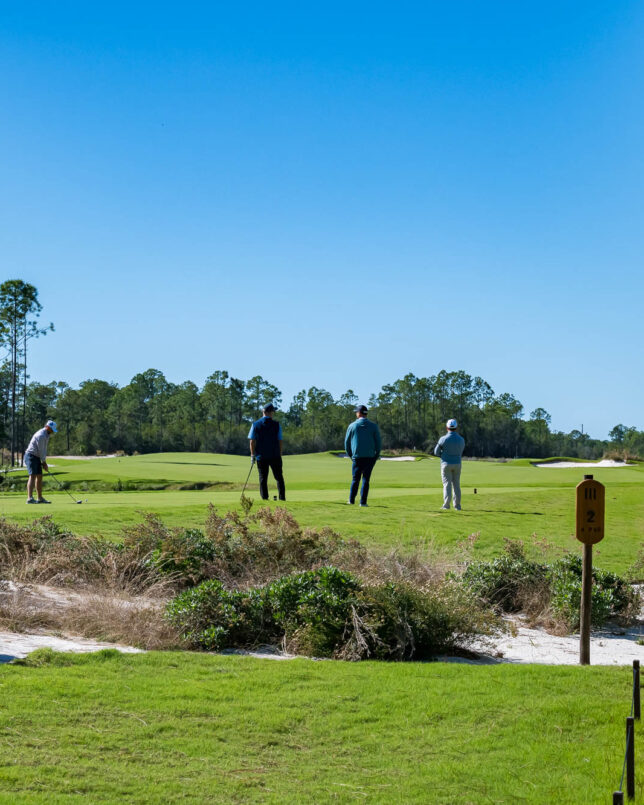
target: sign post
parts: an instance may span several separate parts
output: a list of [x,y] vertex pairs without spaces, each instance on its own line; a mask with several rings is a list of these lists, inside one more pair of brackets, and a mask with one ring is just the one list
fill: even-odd
[[580,664],[585,665],[590,664],[591,602],[592,598],[592,546],[602,540],[604,536],[605,502],[605,487],[599,482],[594,480],[592,475],[585,475],[584,480],[576,486],[576,538],[583,543],[582,588],[580,614]]

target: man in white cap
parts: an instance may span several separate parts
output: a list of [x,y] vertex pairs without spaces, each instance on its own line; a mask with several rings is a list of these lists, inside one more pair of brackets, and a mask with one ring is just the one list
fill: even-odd
[[451,419],[446,422],[447,434],[440,438],[434,449],[434,454],[441,458],[441,474],[444,492],[443,510],[449,510],[453,492],[453,503],[456,510],[461,510],[461,490],[460,486],[461,462],[465,444],[465,440],[457,433],[458,424],[455,419]]
[[[24,462],[29,475],[27,484],[28,504],[47,504],[51,502],[42,497],[42,475],[43,469],[48,471],[48,466],[46,460],[49,439],[52,433],[57,433],[57,427],[54,421],[48,420],[44,427],[33,435],[24,455]],[[34,486],[36,490],[37,498],[33,498]]]

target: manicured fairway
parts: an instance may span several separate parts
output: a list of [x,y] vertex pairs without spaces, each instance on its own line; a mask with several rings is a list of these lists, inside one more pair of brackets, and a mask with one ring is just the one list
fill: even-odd
[[[0,803],[143,803],[194,802],[232,803],[407,802],[430,803],[607,803],[620,781],[624,744],[624,718],[630,711],[631,683],[629,668],[476,667],[448,664],[395,664],[260,660],[241,657],[167,653],[132,656],[107,654],[68,657],[69,667],[0,666],[2,701],[0,712]],[[639,768],[643,757],[641,739],[636,743]]]
[[[469,461],[463,467],[463,512],[439,512],[442,499],[438,459],[431,458],[408,462],[379,462],[374,471],[369,509],[346,506],[350,469],[349,460],[326,454],[284,457],[288,508],[303,525],[320,527],[327,524],[341,533],[380,547],[401,546],[407,548],[426,543],[451,550],[471,534],[479,535],[476,550],[481,556],[493,556],[503,548],[503,537],[531,539],[532,534],[563,547],[579,549],[572,535],[574,527],[574,487],[588,471],[606,485],[607,493],[606,539],[595,551],[596,565],[623,572],[631,565],[644,538],[644,465],[617,469],[539,469],[522,460],[508,463]],[[78,505],[48,482],[47,494],[54,505],[45,507],[25,506],[22,474],[15,473],[16,492],[0,493],[0,513],[23,522],[51,513],[56,521],[82,534],[98,533],[116,537],[122,526],[140,521],[142,511],[154,511],[171,525],[200,526],[203,522],[209,501],[222,511],[239,506],[240,492],[249,468],[249,459],[237,456],[181,453],[76,461],[53,459],[53,469],[59,479],[72,483],[72,494],[89,502]],[[165,487],[161,490],[113,491],[120,480],[120,486],[140,484]],[[258,504],[257,477],[253,473],[248,493]],[[185,489],[194,485],[207,485],[201,489]]]

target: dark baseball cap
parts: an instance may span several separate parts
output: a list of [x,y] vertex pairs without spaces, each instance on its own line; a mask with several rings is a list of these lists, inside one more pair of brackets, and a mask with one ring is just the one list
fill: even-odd
[[267,413],[276,411],[276,410],[275,406],[271,403],[267,403],[262,409],[264,413]]
[[368,411],[367,407],[364,404],[360,404],[355,407],[355,412],[360,413],[365,413],[365,415]]

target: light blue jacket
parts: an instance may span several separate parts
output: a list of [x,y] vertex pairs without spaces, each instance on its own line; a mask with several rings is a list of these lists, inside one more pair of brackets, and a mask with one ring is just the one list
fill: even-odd
[[465,444],[465,440],[460,435],[452,431],[440,438],[434,449],[434,454],[440,457],[442,462],[449,464],[460,464]]

